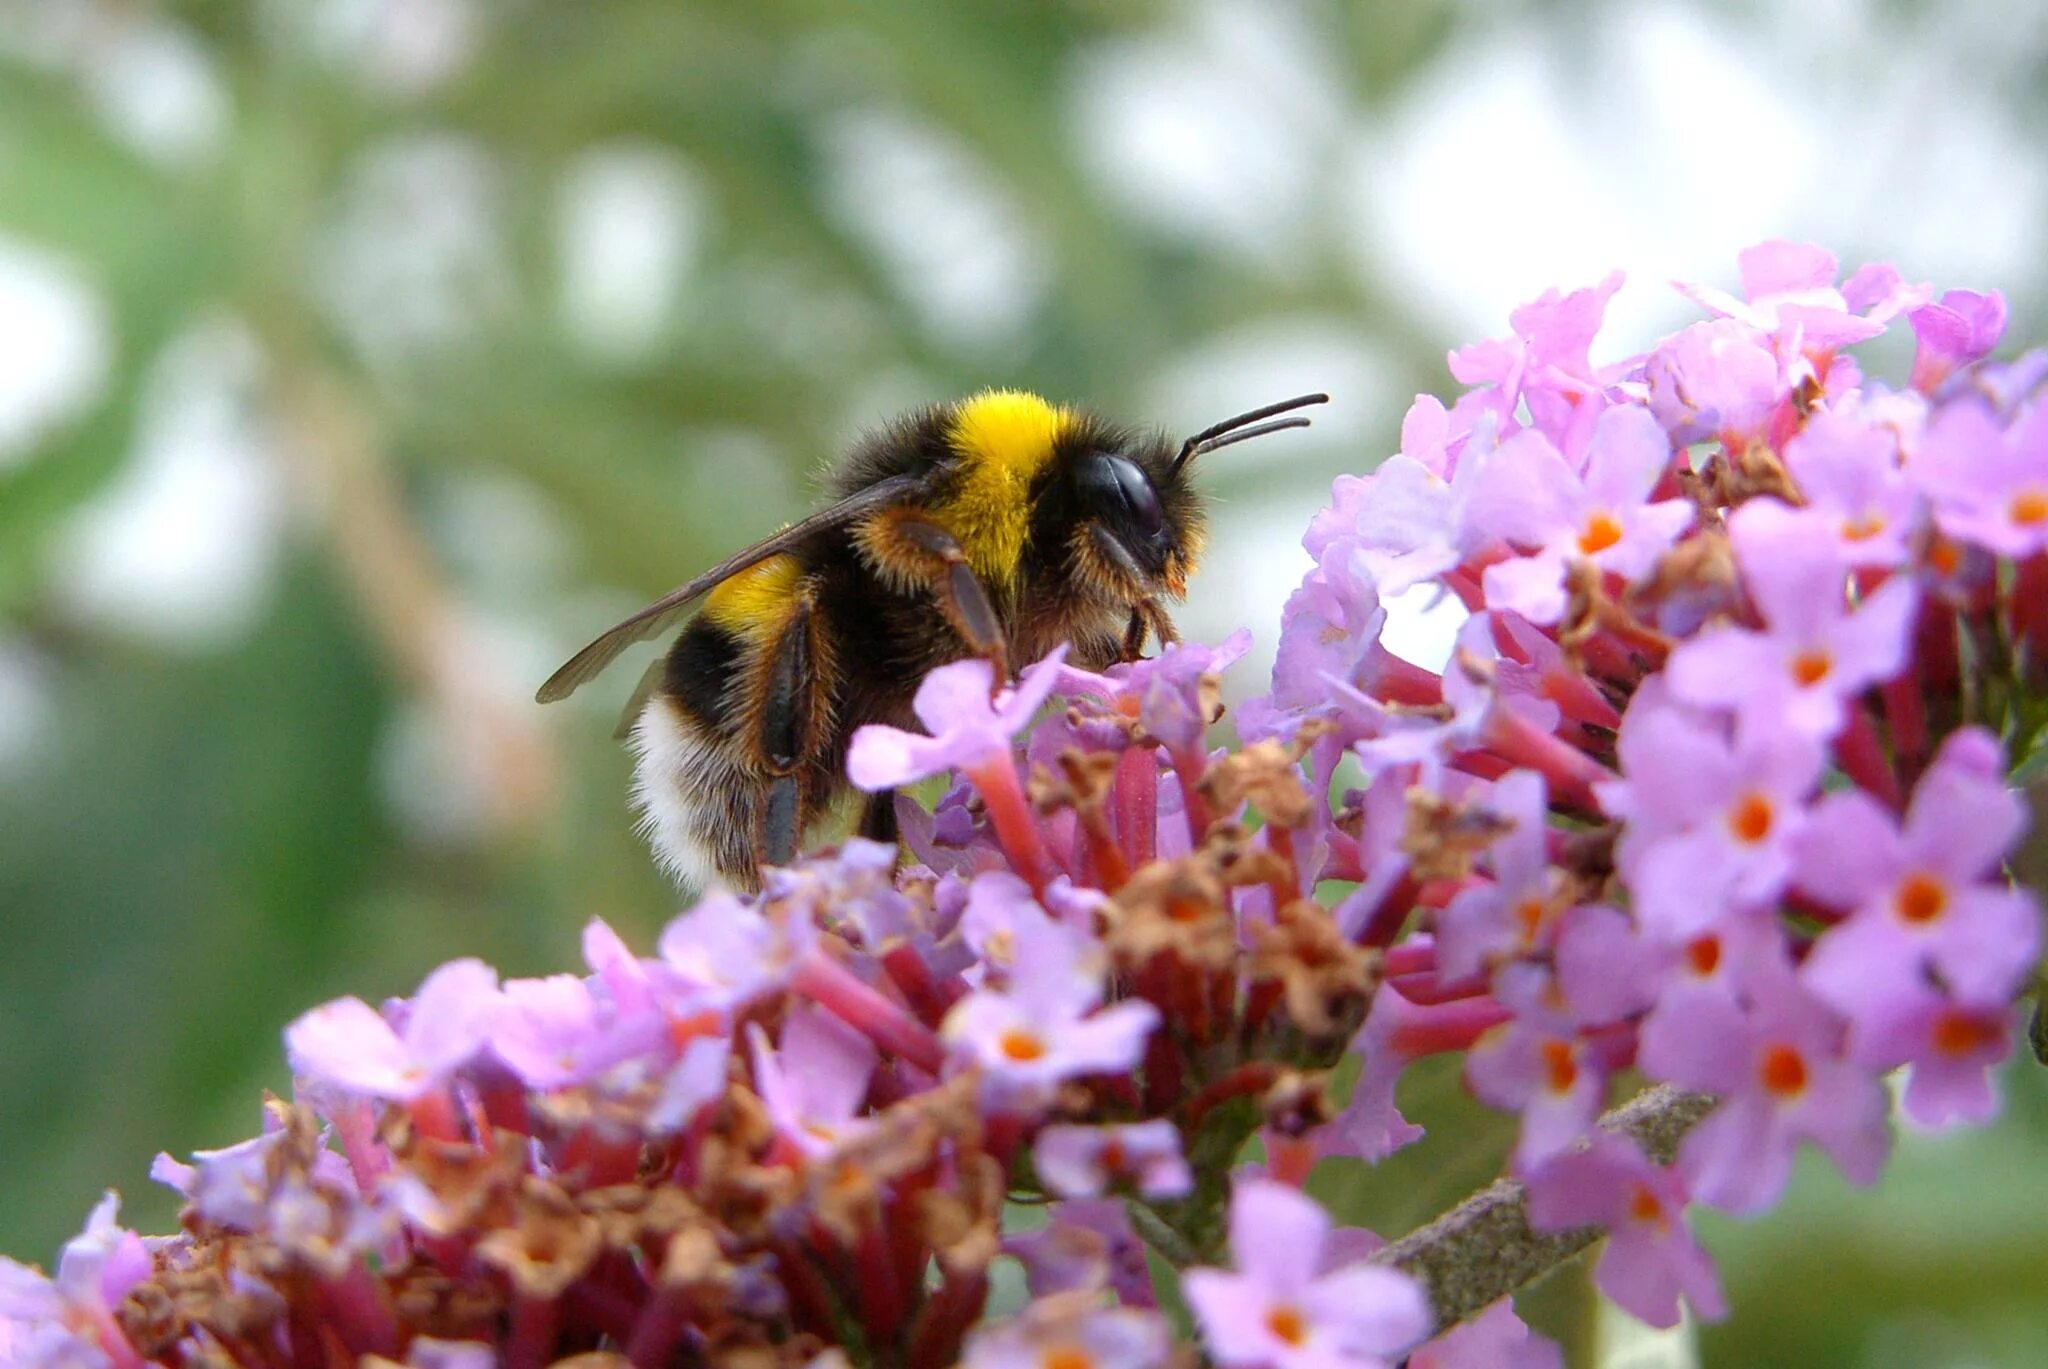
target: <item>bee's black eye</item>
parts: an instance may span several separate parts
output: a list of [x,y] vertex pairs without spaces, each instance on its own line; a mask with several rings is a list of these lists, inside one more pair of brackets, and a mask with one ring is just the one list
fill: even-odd
[[1122,456],[1092,452],[1086,459],[1079,474],[1079,487],[1084,500],[1098,512],[1126,525],[1150,542],[1164,533],[1165,519],[1157,494],[1149,477],[1137,464]]

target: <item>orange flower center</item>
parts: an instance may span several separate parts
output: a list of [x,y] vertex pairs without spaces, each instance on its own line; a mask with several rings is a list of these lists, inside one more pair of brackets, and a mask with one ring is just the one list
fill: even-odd
[[1524,944],[1533,944],[1542,928],[1546,910],[1545,899],[1533,895],[1518,902],[1512,912]]
[[1775,813],[1770,798],[1756,791],[1750,791],[1741,797],[1728,812],[1728,827],[1738,841],[1750,845],[1759,843],[1769,836],[1774,826]]
[[1075,1345],[1061,1345],[1045,1349],[1040,1358],[1040,1369],[1095,1369],[1096,1360],[1089,1352]]
[[1722,949],[1717,935],[1707,934],[1695,939],[1686,946],[1685,955],[1689,966],[1696,975],[1703,977],[1713,974],[1717,968],[1722,954]]
[[1588,518],[1578,539],[1578,545],[1583,555],[1592,556],[1615,545],[1623,538],[1623,530],[1619,522],[1607,511],[1599,510]]
[[1265,1318],[1266,1327],[1275,1337],[1288,1345],[1297,1347],[1306,1342],[1308,1335],[1308,1323],[1302,1312],[1291,1304],[1279,1304],[1270,1309]]
[[1553,1093],[1562,1094],[1568,1092],[1576,1081],[1578,1069],[1571,1046],[1567,1041],[1553,1038],[1543,1042],[1542,1051],[1550,1089]]
[[1115,1176],[1126,1172],[1130,1164],[1130,1157],[1121,1141],[1111,1140],[1104,1145],[1100,1153],[1100,1163],[1105,1171]]
[[1780,1044],[1771,1046],[1764,1054],[1758,1073],[1765,1090],[1782,1099],[1794,1097],[1803,1092],[1808,1083],[1808,1070],[1800,1053],[1791,1046]]
[[1013,1028],[1002,1035],[999,1045],[1002,1052],[1009,1060],[1026,1063],[1042,1059],[1047,1052],[1043,1040],[1034,1033],[1022,1028]]
[[1932,542],[1927,551],[1928,564],[1943,578],[1952,578],[1958,574],[1962,565],[1962,553],[1959,545],[1949,539],[1941,538]]
[[2016,525],[2029,526],[2048,522],[2048,490],[2033,486],[2015,495],[2009,504],[2009,516]]
[[1663,1224],[1665,1219],[1664,1205],[1648,1185],[1638,1182],[1631,1189],[1629,1209],[1631,1218],[1637,1222]]
[[1885,530],[1887,523],[1882,515],[1873,511],[1843,521],[1841,528],[1842,535],[1847,541],[1858,542],[1869,540]]
[[1792,677],[1800,686],[1809,687],[1818,683],[1828,675],[1832,667],[1831,655],[1824,649],[1816,648],[1801,652],[1794,657],[1790,666]]
[[1938,878],[1925,871],[1915,871],[1901,881],[1895,894],[1894,905],[1901,919],[1910,924],[1924,925],[1934,922],[1944,913],[1948,900],[1946,887]]
[[1932,1032],[1932,1043],[1939,1054],[1951,1056],[1967,1056],[1996,1043],[2001,1035],[1998,1023],[1950,1009],[1937,1019]]

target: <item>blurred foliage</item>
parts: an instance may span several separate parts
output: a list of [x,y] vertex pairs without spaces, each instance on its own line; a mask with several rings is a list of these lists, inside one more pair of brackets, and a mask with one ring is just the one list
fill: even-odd
[[[174,1204],[144,1178],[151,1154],[228,1144],[255,1129],[259,1089],[287,1087],[276,1033],[299,1010],[333,995],[408,993],[439,960],[472,953],[515,975],[573,965],[577,929],[598,915],[644,946],[677,902],[629,830],[625,757],[606,738],[628,677],[544,716],[524,702],[554,660],[621,611],[802,507],[809,473],[857,427],[907,404],[1000,381],[1128,413],[1190,345],[1289,314],[1355,319],[1383,350],[1388,394],[1443,387],[1442,338],[1373,270],[1336,213],[1277,261],[1119,213],[1072,136],[1071,74],[1085,54],[1181,20],[1181,6],[1011,0],[462,2],[0,0],[0,235],[77,265],[108,320],[105,384],[92,404],[0,471],[0,646],[35,682],[32,737],[0,770],[0,1251],[46,1260],[109,1183],[140,1230],[167,1229]],[[1990,1134],[1914,1149],[1875,1196],[1810,1173],[1793,1205],[1763,1225],[1712,1229],[1738,1317],[1703,1340],[1712,1364],[2048,1363],[2038,1272],[2048,1265],[2048,1173],[2048,1099],[2039,1073],[2019,1073],[2013,1114]],[[208,319],[243,328],[258,355],[254,423],[288,511],[282,554],[251,618],[223,638],[186,639],[82,611],[61,574],[78,517],[128,472],[165,349]],[[970,167],[1018,221],[1041,276],[1008,325],[976,329],[936,309],[846,191],[845,139],[864,119],[911,131],[928,180]],[[701,228],[652,335],[621,351],[592,350],[563,322],[563,187],[593,148],[674,154]],[[1431,1139],[1375,1172],[1324,1176],[1390,1237],[1496,1173],[1506,1137],[1438,1069],[1410,1081]],[[1305,7],[1351,103],[1370,112],[1398,98],[1470,17],[1450,0]],[[226,115],[196,153],[150,145],[109,112],[107,83],[142,78],[109,56],[137,31],[163,41],[218,94]],[[1218,500],[1274,498],[1309,514],[1331,474],[1368,458],[1309,442],[1301,458],[1211,471]],[[200,542],[243,535],[201,505],[182,534]],[[471,193],[483,223],[444,222],[440,193]],[[455,815],[439,826],[393,793],[421,789]],[[1553,1296],[1541,1320],[1563,1329],[1584,1300]],[[453,45],[437,56],[434,16],[456,15]],[[397,208],[352,219],[396,179]]]

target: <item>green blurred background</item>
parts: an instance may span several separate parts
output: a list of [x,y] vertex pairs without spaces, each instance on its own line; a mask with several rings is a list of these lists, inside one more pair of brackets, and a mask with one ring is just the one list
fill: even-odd
[[[1390,452],[1409,396],[1448,387],[1444,349],[1500,331],[1516,302],[1628,267],[1603,353],[1618,356],[1685,317],[1665,279],[1732,281],[1735,250],[1778,233],[1898,262],[1911,278],[2005,289],[2019,340],[2048,338],[2042,6],[1849,0],[1796,4],[983,0],[602,0],[0,0],[0,1251],[46,1260],[109,1183],[141,1229],[166,1229],[174,1208],[144,1177],[151,1153],[226,1144],[254,1130],[259,1089],[280,1086],[279,1027],[327,996],[408,992],[437,961],[477,953],[513,975],[571,966],[581,922],[599,914],[644,946],[677,904],[631,835],[612,723],[633,668],[546,713],[527,702],[537,681],[595,628],[808,505],[816,467],[866,422],[990,383],[1021,385],[1177,431],[1309,387],[1337,396],[1312,432],[1230,451],[1203,474],[1218,503],[1217,544],[1183,621],[1199,637],[1248,621],[1270,648],[1279,602],[1305,566],[1294,540],[1333,476]],[[1709,1225],[1739,1315],[1701,1338],[1709,1364],[1884,1365],[2048,1363],[2048,1085],[2018,1068],[2008,1118],[1985,1135],[1908,1141],[1879,1194],[1851,1194],[1818,1167],[1766,1223]],[[1497,1169],[1500,1153],[1441,1095],[1435,1137],[1364,1187],[1388,1235]]]

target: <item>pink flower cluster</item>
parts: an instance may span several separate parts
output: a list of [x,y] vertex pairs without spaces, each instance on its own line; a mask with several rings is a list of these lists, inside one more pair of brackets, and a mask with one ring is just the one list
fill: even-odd
[[[581,973],[509,981],[472,959],[441,966],[409,1000],[324,1004],[285,1031],[297,1097],[269,1102],[259,1137],[154,1169],[187,1200],[180,1234],[145,1240],[116,1226],[111,1196],[50,1275],[0,1260],[0,1360],[39,1365],[590,1363],[1107,1369],[1191,1361],[1159,1306],[1148,1257],[1175,1267],[1201,1349],[1214,1364],[1302,1369],[1557,1364],[1506,1303],[1449,1309],[1368,1230],[1338,1225],[1301,1187],[1323,1156],[1382,1157],[1421,1134],[1394,1107],[1400,1073],[1423,1055],[1462,1051],[1471,1092],[1522,1119],[1512,1164],[1537,1227],[1606,1229],[1600,1286],[1648,1322],[1724,1312],[1714,1271],[1685,1218],[1693,1202],[1751,1214],[1775,1203],[1802,1141],[1867,1183],[1886,1159],[1893,1070],[1905,1116],[1926,1127],[1985,1120],[2041,934],[2037,904],[2002,874],[2024,822],[2001,737],[2031,747],[2048,699],[2048,361],[1982,362],[2004,325],[1997,295],[1935,294],[1874,266],[1845,281],[1819,250],[1774,242],[1743,255],[1743,298],[1688,288],[1711,315],[1643,355],[1595,367],[1591,344],[1618,279],[1517,310],[1511,336],[1452,354],[1463,398],[1416,401],[1395,458],[1338,486],[1305,541],[1317,565],[1287,605],[1271,691],[1239,710],[1237,747],[1211,747],[1221,671],[1246,652],[1249,634],[1092,675],[1050,656],[1000,692],[981,661],[936,670],[914,701],[924,733],[863,728],[847,768],[869,790],[951,777],[933,812],[897,801],[913,863],[864,841],[774,872],[757,899],[714,893],[669,925],[649,957],[592,922]],[[1670,1158],[1597,1121],[1628,1069],[1716,1102]],[[1382,599],[1428,585],[1467,613],[1441,672],[1388,652]],[[1904,389],[1866,380],[1848,351],[1903,318],[1918,344]],[[1022,1267],[1023,1307],[992,1304],[996,1261]],[[1327,1088],[1347,1054],[1362,1058],[1348,1102]],[[1046,1221],[1017,1226],[1013,1196],[1041,1204]]]
[[[1420,1053],[1463,1047],[1472,1092],[1523,1119],[1514,1159],[1540,1227],[1599,1222],[1612,1232],[1597,1278],[1612,1298],[1654,1324],[1674,1322],[1681,1294],[1704,1316],[1723,1312],[1712,1269],[1682,1219],[1689,1201],[1754,1214],[1779,1199],[1799,1143],[1813,1142],[1854,1182],[1874,1181],[1888,1152],[1887,1073],[1904,1068],[1903,1111],[1928,1128],[1986,1120],[1998,1107],[1991,1069],[2010,1053],[2013,1004],[2040,952],[2040,910],[2001,868],[2025,822],[1999,737],[2035,741],[2048,674],[2048,358],[1980,366],[2005,327],[2000,296],[1914,286],[1883,265],[1847,277],[1820,248],[1773,241],[1741,255],[1742,296],[1682,286],[1710,314],[1641,355],[1595,366],[1589,349],[1620,276],[1516,310],[1512,335],[1452,353],[1451,370],[1471,387],[1451,408],[1422,396],[1404,422],[1402,451],[1368,477],[1342,477],[1305,543],[1318,564],[1289,603],[1272,693],[1243,711],[1248,736],[1295,736],[1314,723],[1314,773],[1325,782],[1352,756],[1368,780],[1332,861],[1364,880],[1339,919],[1388,951],[1389,978],[1361,1037],[1367,1076],[1325,1144],[1373,1159],[1416,1135],[1392,1109],[1393,1078]],[[1668,1167],[1592,1127],[1616,1072],[1628,1069],[1720,1100]],[[1427,584],[1468,612],[1440,676],[1390,656],[1379,642],[1384,598]],[[1907,387],[1869,380],[1848,350],[1904,320],[1918,342]],[[1438,833],[1438,849],[1416,858],[1417,828]]]

